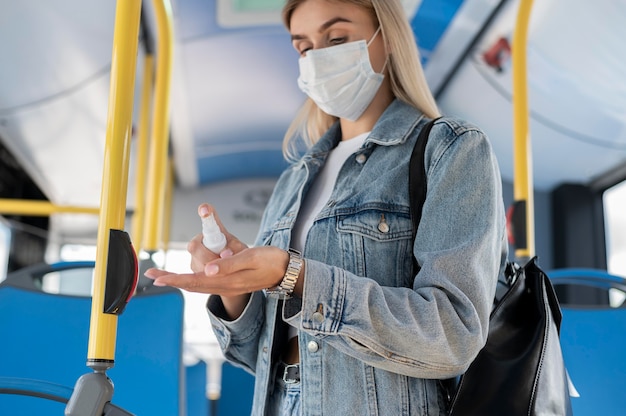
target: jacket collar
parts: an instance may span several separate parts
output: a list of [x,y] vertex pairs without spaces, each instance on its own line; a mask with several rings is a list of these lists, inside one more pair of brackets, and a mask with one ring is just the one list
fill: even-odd
[[[383,113],[375,125],[374,128],[366,140],[364,144],[373,143],[381,145],[395,145],[404,143],[424,116],[421,112],[412,106],[396,98],[387,108]],[[306,153],[305,159],[323,157],[334,148],[341,139],[341,132],[338,120],[329,129]]]
[[424,116],[418,109],[396,98],[387,108],[382,114],[368,138],[366,139],[366,143],[375,143],[381,145],[397,145],[405,142]]

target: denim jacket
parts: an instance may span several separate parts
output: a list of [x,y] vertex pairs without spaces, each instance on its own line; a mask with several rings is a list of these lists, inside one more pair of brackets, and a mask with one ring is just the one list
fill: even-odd
[[[305,277],[302,299],[293,298],[283,303],[260,292],[253,293],[244,313],[235,321],[227,321],[219,296],[211,296],[207,305],[214,331],[226,358],[256,376],[253,415],[265,415],[265,405],[273,384],[272,364],[284,343],[279,329],[285,322],[299,329],[303,416],[369,415],[386,416],[445,414],[446,399],[439,380],[462,375],[486,341],[488,322],[498,276],[507,257],[505,222],[499,167],[486,136],[479,129],[462,121],[447,117],[437,121],[431,131],[425,154],[427,194],[415,242],[412,238],[408,184],[409,158],[420,130],[427,121],[418,110],[396,99],[386,110],[361,148],[343,164],[330,198],[311,226],[304,249]],[[292,229],[300,204],[328,154],[341,138],[337,123],[299,161],[281,174],[264,215],[256,244],[289,248]],[[413,254],[421,267],[416,276],[412,271]]]

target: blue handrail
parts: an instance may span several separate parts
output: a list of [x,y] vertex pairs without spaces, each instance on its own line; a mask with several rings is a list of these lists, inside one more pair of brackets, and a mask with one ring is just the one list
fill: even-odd
[[63,403],[67,403],[73,392],[73,388],[41,380],[9,377],[0,377],[0,394],[14,394],[28,396],[38,397],[56,401]]

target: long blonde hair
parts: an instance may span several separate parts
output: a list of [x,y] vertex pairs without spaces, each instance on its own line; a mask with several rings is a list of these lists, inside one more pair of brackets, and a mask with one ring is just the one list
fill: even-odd
[[[382,38],[388,48],[389,58],[388,63],[392,92],[395,97],[413,106],[430,118],[438,117],[440,113],[428,85],[422,68],[415,38],[400,0],[329,0],[344,3],[351,3],[363,8],[372,14],[373,20],[380,25]],[[323,112],[311,99],[307,99],[294,118],[285,135],[283,142],[283,153],[288,160],[293,160],[297,158],[297,148],[296,141],[300,137],[308,147],[317,142],[328,128],[338,119]],[[283,24],[290,30],[291,17],[296,8],[307,0],[287,0],[282,12]]]

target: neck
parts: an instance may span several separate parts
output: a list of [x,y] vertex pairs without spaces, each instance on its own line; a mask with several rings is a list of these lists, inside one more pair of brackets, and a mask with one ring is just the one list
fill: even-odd
[[345,119],[340,119],[340,123],[342,135],[342,140],[348,140],[368,131],[372,131],[375,124],[386,109],[394,99],[393,95],[390,88],[385,88],[385,81],[371,103],[361,116],[356,121],[352,121]]

